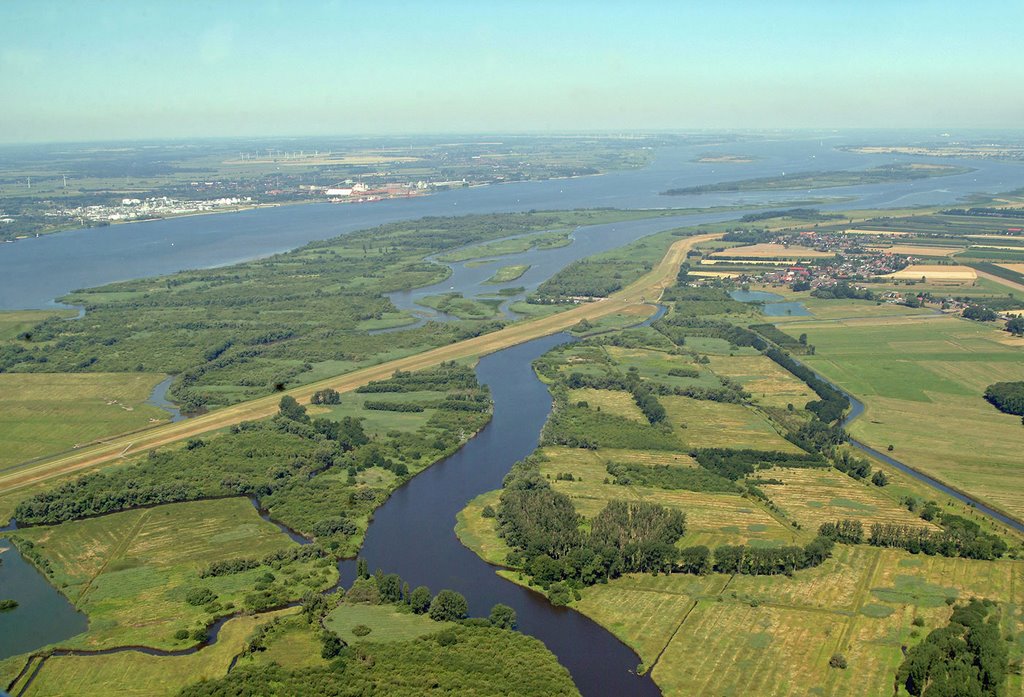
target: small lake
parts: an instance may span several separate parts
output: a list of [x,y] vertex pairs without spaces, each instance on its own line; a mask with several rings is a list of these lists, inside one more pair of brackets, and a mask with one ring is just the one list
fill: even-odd
[[773,293],[763,291],[733,290],[729,294],[734,300],[747,303],[763,303],[763,314],[770,317],[791,316],[812,316],[811,312],[800,301],[784,301],[783,297]]
[[87,616],[76,610],[64,596],[60,594],[34,566],[27,562],[6,538],[0,538],[0,598],[18,601],[18,608],[0,613],[0,659],[34,650],[51,643],[62,641],[88,630]]

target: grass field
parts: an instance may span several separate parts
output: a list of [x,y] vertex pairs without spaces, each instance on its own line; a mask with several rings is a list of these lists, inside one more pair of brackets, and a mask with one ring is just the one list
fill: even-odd
[[496,284],[511,282],[521,277],[530,267],[530,265],[510,265],[501,267],[495,272],[493,276],[486,281],[487,283]]
[[0,373],[0,454],[0,468],[63,450],[101,438],[121,434],[167,420],[168,412],[145,403],[155,386],[167,376],[161,374],[143,373]]
[[647,422],[646,418],[637,406],[631,394],[625,391],[584,388],[569,390],[568,395],[569,401],[574,404],[582,401],[586,402],[592,408],[643,423]]
[[501,491],[496,490],[481,495],[472,500],[457,515],[455,531],[460,542],[490,564],[503,566],[511,549],[502,538],[497,535],[495,518],[486,518],[481,514],[486,505],[497,507]]
[[926,522],[900,505],[898,501],[886,495],[882,489],[868,482],[860,482],[834,469],[808,468],[773,468],[766,476],[782,481],[784,485],[766,484],[760,486],[770,498],[792,518],[808,529],[816,531],[822,523],[847,518],[860,520],[867,531],[872,523],[899,523],[916,526],[929,526]]
[[153,697],[176,694],[185,686],[204,679],[210,679],[224,676],[233,657],[242,651],[248,637],[256,627],[271,621],[274,617],[294,613],[294,608],[273,613],[239,617],[228,621],[222,628],[217,642],[191,655],[167,657],[154,656],[132,651],[100,656],[56,656],[48,658],[27,692],[25,697],[60,697],[68,695],[126,695],[136,697]]
[[747,448],[762,450],[776,450],[784,452],[800,452],[799,448],[783,438],[765,418],[749,407],[743,405],[694,399],[680,396],[659,398],[668,413],[668,421],[675,430],[680,440],[688,447],[714,447]]
[[[424,615],[419,615],[408,612],[401,612],[388,605],[365,605],[345,602],[341,604],[326,617],[324,623],[327,628],[333,631],[347,643],[366,641],[403,641],[415,639],[454,626],[453,622],[437,622]],[[372,630],[368,635],[360,637],[352,633],[352,628],[358,625],[364,625]]]
[[[609,477],[606,467],[608,462],[632,462],[693,466],[693,461],[684,455],[616,450],[586,450],[547,446],[540,451],[548,460],[541,465],[541,473],[552,480],[553,487],[569,496],[575,508],[586,517],[594,517],[611,499],[642,500],[682,510],[687,513],[687,533],[680,543],[684,546],[698,544],[760,544],[790,542],[797,538],[796,531],[779,521],[757,504],[736,494],[726,493],[700,493],[682,490],[665,490],[651,487],[623,486],[605,482]],[[556,480],[557,474],[572,473],[574,481]]]
[[[179,648],[196,643],[192,639],[175,640],[175,631],[203,626],[216,614],[226,614],[227,607],[214,612],[188,604],[184,597],[189,588],[202,585],[215,593],[221,606],[231,603],[240,610],[266,567],[200,580],[199,574],[211,561],[260,556],[297,545],[273,524],[262,520],[247,499],[226,499],[166,505],[114,514],[52,526],[19,530],[18,535],[32,541],[53,567],[52,582],[78,607],[89,615],[90,630],[61,645],[68,647],[93,649],[125,645],[144,645],[159,648]],[[333,566],[320,567],[311,562],[294,564],[293,572],[277,571],[278,583],[292,599],[335,582],[337,572]]]
[[770,359],[762,355],[754,356],[710,356],[710,367],[716,374],[733,379],[743,385],[757,403],[769,406],[786,408],[787,404],[793,404],[797,408],[802,408],[807,401],[817,399],[815,393],[804,383]]
[[68,310],[34,310],[0,311],[0,341],[14,339],[24,332],[31,330],[39,323],[51,317],[62,317],[70,319],[76,316],[77,310],[70,309]]
[[896,458],[1020,518],[1024,517],[1024,500],[1018,494],[1024,486],[1024,472],[1019,468],[1021,436],[1020,418],[998,412],[982,398],[985,387],[993,382],[1024,379],[1024,360],[1020,359],[1024,340],[1014,340],[990,324],[974,323],[949,316],[917,322],[882,320],[821,323],[807,322],[787,324],[788,333],[806,332],[817,353],[804,359],[810,366],[866,403],[866,412],[849,427],[854,435],[882,452],[892,443]]

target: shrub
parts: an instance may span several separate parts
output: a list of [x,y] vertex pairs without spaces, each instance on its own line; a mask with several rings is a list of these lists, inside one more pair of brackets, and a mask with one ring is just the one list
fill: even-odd
[[371,633],[371,628],[363,624],[358,624],[352,628],[352,634],[358,637],[362,637],[367,635]]
[[838,669],[846,669],[848,664],[846,658],[842,654],[833,654],[829,661],[830,667]]
[[197,586],[189,589],[186,593],[185,599],[187,603],[193,606],[201,606],[206,605],[217,599],[217,596],[209,588]]

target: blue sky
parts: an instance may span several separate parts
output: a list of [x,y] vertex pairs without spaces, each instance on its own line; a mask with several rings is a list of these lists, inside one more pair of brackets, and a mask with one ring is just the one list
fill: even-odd
[[1021,128],[1024,122],[1024,53],[1019,37],[1024,23],[1024,2],[926,2],[921,0],[646,2],[505,1],[347,2],[48,1],[0,2],[0,140],[7,142],[248,135],[822,127]]

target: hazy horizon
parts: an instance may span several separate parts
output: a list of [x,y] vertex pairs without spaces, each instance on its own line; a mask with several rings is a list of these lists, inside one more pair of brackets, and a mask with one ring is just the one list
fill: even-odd
[[291,137],[515,133],[536,134],[701,130],[733,131],[862,129],[985,130],[1019,129],[1024,121],[1024,76],[1016,29],[1024,24],[1024,3],[864,2],[849,6],[792,0],[768,5],[737,1],[694,7],[642,1],[627,7],[611,2],[522,3],[494,6],[448,1],[428,5],[393,3],[379,8],[350,2],[251,3],[44,3],[0,5],[0,90],[7,104],[0,120],[0,143],[28,143],[240,137]]

